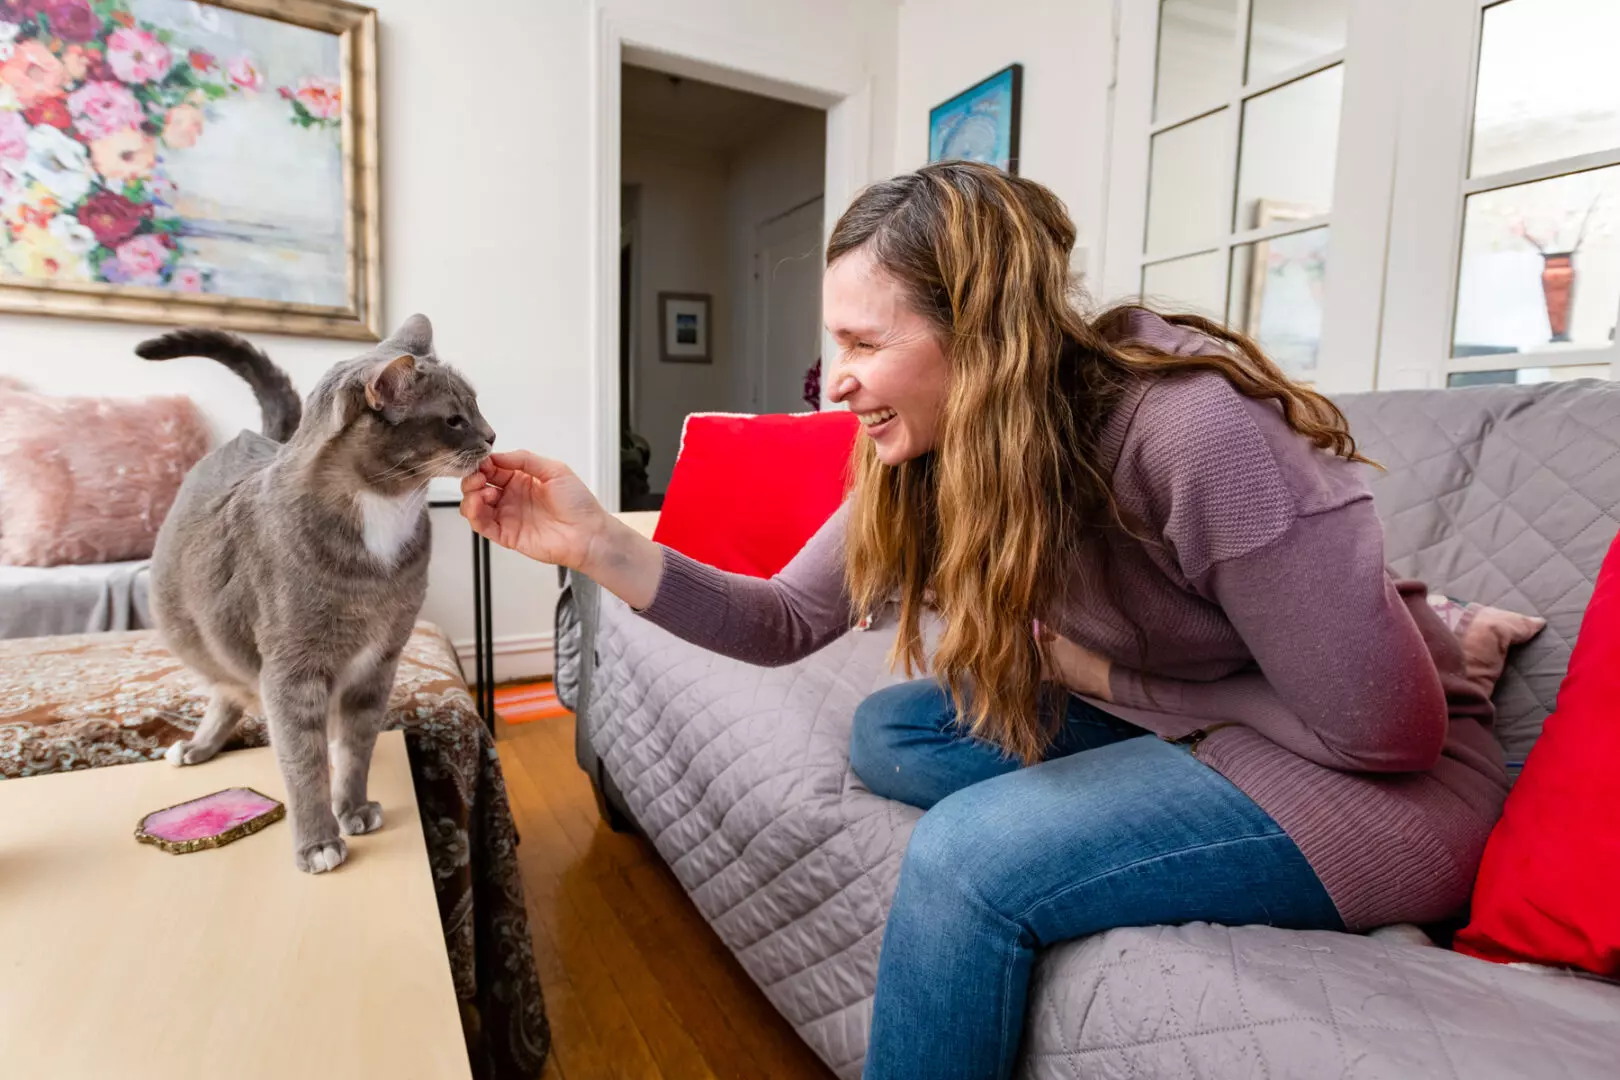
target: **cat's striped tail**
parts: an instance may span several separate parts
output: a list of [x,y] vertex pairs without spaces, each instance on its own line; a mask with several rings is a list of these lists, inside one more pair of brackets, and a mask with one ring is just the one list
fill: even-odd
[[143,342],[134,349],[140,357],[150,360],[163,360],[197,356],[215,360],[241,377],[250,385],[261,407],[263,435],[278,442],[286,442],[298,427],[302,409],[300,399],[287,375],[272,362],[266,354],[239,335],[211,328],[176,330]]

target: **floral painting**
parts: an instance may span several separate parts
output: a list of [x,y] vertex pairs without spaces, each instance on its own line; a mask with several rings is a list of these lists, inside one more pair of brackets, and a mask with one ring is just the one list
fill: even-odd
[[107,286],[270,306],[349,309],[356,263],[346,231],[345,59],[339,33],[252,13],[253,3],[223,5],[176,0],[0,0],[0,282],[75,288]]

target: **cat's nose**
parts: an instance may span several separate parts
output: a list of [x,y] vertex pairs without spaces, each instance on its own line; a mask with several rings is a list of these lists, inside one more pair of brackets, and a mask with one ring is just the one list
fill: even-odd
[[485,442],[492,447],[496,440],[496,432],[486,424],[480,433]]

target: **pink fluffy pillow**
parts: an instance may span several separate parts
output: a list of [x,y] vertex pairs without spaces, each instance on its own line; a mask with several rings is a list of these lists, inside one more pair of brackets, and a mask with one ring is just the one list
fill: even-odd
[[133,400],[55,397],[23,391],[14,384],[0,386],[0,563],[37,566],[139,559],[151,555],[157,532],[187,471],[208,451],[209,435],[205,421],[189,398],[173,397]]

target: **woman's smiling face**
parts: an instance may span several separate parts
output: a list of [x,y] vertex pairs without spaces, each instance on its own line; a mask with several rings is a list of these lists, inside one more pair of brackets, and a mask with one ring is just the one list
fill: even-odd
[[864,434],[873,440],[879,461],[893,467],[934,450],[949,388],[950,368],[934,324],[912,307],[898,282],[878,268],[870,252],[861,247],[838,259],[827,269],[823,281],[823,314],[828,330],[838,344],[838,357],[829,382],[829,400],[844,404],[859,417]]

